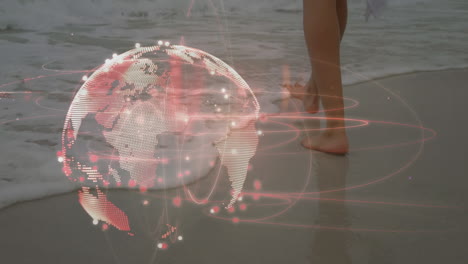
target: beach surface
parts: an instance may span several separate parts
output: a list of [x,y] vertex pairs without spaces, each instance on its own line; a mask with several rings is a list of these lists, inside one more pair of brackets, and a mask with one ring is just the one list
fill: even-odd
[[[5,151],[0,153],[0,208],[20,202],[68,192],[77,189],[62,173],[63,164],[58,162],[58,154],[63,150],[61,141],[66,115],[77,92],[83,84],[83,77],[113,57],[134,48],[137,43],[143,47],[155,46],[161,40],[202,50],[221,59],[234,69],[249,84],[258,100],[261,113],[269,115],[284,111],[290,104],[277,104],[286,96],[280,84],[306,81],[311,72],[302,29],[302,0],[280,0],[259,1],[241,0],[224,1],[122,0],[78,1],[68,0],[6,0],[0,7],[0,110],[0,144]],[[465,53],[468,34],[460,34],[466,30],[467,1],[455,0],[391,0],[381,17],[365,20],[365,0],[348,0],[349,19],[341,50],[341,62],[344,85],[350,85],[373,79],[414,72],[468,68],[468,58]],[[350,115],[357,109],[365,113],[359,117],[366,119],[375,116],[377,120],[395,121],[387,106],[394,105],[398,114],[412,124],[419,124],[417,115],[411,111],[412,105],[406,106],[391,94],[383,93],[379,99],[390,99],[370,105],[359,101],[359,95],[351,94],[346,102]],[[424,93],[418,93],[416,105],[434,105],[425,100]],[[210,170],[209,162],[197,164],[200,172]],[[350,126],[362,126],[366,123],[355,119],[349,122]],[[383,90],[374,84],[366,93]],[[285,120],[273,119],[284,124]],[[196,178],[205,174],[191,175]],[[403,115],[400,108],[406,109]]]
[[[209,191],[217,174],[212,173],[186,188],[144,192],[120,190],[105,190],[107,199],[127,214],[131,231],[122,231],[102,221],[95,223],[80,204],[77,191],[42,199],[18,203],[0,210],[0,252],[2,262],[19,264],[28,263],[238,263],[399,263],[440,263],[461,264],[468,263],[467,241],[468,227],[467,163],[466,108],[468,69],[461,69],[405,74],[345,86],[347,124],[352,151],[345,157],[324,154],[304,149],[299,144],[301,137],[316,133],[323,113],[313,116],[303,114],[304,120],[290,113],[302,111],[299,101],[288,99],[277,99],[274,103],[281,112],[272,114],[257,123],[257,128],[263,131],[244,186],[242,201],[238,201],[231,211],[220,208],[212,211],[218,201],[196,202],[187,192],[202,198]],[[225,169],[222,168],[215,196],[225,200],[229,198],[229,184]]]

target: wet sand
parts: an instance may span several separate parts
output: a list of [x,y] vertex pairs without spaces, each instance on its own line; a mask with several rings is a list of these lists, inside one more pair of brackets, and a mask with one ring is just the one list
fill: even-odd
[[[467,97],[468,69],[417,73],[397,76],[345,87],[346,106],[354,106],[347,110],[348,126],[360,125],[348,129],[351,145],[351,153],[344,157],[329,155],[303,149],[299,144],[298,131],[288,129],[288,124],[302,131],[306,128],[316,128],[318,120],[296,120],[275,116],[257,124],[264,132],[245,185],[243,201],[238,203],[232,213],[222,210],[214,215],[209,213],[214,204],[197,205],[183,198],[180,207],[174,206],[170,199],[184,193],[181,189],[145,193],[117,190],[107,192],[108,199],[129,215],[132,236],[111,226],[103,232],[103,223],[95,225],[79,203],[77,192],[14,205],[0,211],[0,239],[1,259],[6,263],[201,263],[325,263],[330,264],[353,263],[442,263],[459,264],[468,263],[468,253],[466,249],[468,238],[467,152],[465,101]],[[199,194],[205,193],[216,175],[212,173],[189,188]],[[216,197],[228,198],[229,186],[224,170]],[[279,102],[286,117],[296,107],[297,101],[287,100]],[[177,227],[172,240],[162,239],[167,224]],[[167,243],[168,248],[163,250],[158,248],[158,243]]]

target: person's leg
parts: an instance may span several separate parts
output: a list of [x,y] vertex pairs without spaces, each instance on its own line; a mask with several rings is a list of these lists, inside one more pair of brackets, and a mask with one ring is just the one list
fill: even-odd
[[[326,112],[327,122],[327,129],[317,138],[312,139],[307,136],[302,143],[305,147],[326,152],[341,153],[346,153],[348,149],[347,137],[345,132],[343,94],[341,79],[340,56],[340,41],[346,25],[345,21],[340,25],[338,10],[344,14],[341,0],[304,0],[304,33],[313,70],[313,79],[324,108]],[[303,99],[307,108],[307,101],[311,99],[307,97]]]
[[[305,106],[306,110],[310,113],[317,113],[319,105],[319,101],[317,96],[318,92],[317,85],[312,71],[309,81],[306,86],[307,88],[307,92],[310,94],[308,98],[305,98]],[[340,30],[340,44],[346,30],[348,13],[347,4],[347,0],[336,0],[336,10],[338,18]],[[304,32],[308,29],[308,25],[304,24]]]
[[[287,89],[289,89],[291,96],[300,100],[304,100],[305,104],[305,108],[308,112],[313,114],[317,112],[319,107],[319,101],[317,85],[314,78],[313,73],[311,73],[309,80],[304,87],[296,83],[294,86],[289,85],[285,85]],[[347,5],[347,0],[337,0],[336,6],[336,10],[339,22],[340,30],[340,43],[344,35],[346,29],[348,12]],[[308,29],[308,25],[304,24],[304,32]],[[304,14],[305,16],[305,9]]]
[[346,28],[347,24],[348,12],[347,4],[347,0],[335,0],[337,1],[336,5],[336,9],[339,22],[340,30],[340,43],[343,38]]

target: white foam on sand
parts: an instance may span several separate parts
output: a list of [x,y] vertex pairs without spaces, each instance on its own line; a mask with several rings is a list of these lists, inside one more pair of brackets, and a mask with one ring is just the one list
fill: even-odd
[[[24,132],[18,137],[18,132],[10,131],[10,127],[2,127],[0,142],[2,149],[0,164],[0,208],[22,201],[34,199],[71,191],[78,188],[67,179],[60,174],[60,167],[54,154],[55,153],[49,145],[53,145],[57,141],[52,134],[46,135],[40,131],[32,132]],[[23,139],[29,141],[24,143]]]

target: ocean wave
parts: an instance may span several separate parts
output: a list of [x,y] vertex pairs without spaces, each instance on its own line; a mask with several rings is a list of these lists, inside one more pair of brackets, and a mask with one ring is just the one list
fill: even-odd
[[0,28],[7,26],[18,26],[32,28],[45,28],[60,25],[66,23],[75,23],[88,24],[100,22],[105,22],[109,23],[121,19],[143,18],[150,19],[159,18],[168,16],[207,15],[227,13],[249,13],[261,11],[296,11],[300,10],[302,1],[296,0],[261,0],[255,1],[241,0],[219,1],[191,0],[182,1],[164,0],[136,0],[132,1],[120,0],[84,0],[80,1],[68,0],[31,0],[27,1],[13,0],[3,0],[0,9]]

